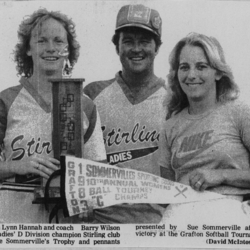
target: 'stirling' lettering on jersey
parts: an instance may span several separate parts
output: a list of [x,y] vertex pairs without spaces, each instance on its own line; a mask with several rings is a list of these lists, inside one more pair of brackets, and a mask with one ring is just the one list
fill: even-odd
[[147,131],[146,126],[142,126],[142,128],[141,129],[139,123],[136,123],[136,124],[132,130],[133,131],[121,131],[121,128],[118,128],[117,131],[115,129],[111,129],[109,132],[105,131],[107,127],[103,126],[102,125],[102,129],[104,133],[107,133],[106,138],[104,138],[104,141],[107,146],[112,146],[113,144],[120,145],[122,142],[127,144],[131,142],[131,143],[144,142],[150,142],[159,141],[159,132],[158,134],[156,130],[151,131]]
[[52,146],[51,142],[47,141],[41,141],[41,139],[40,137],[36,139],[34,138],[30,139],[26,144],[24,147],[24,142],[26,142],[28,140],[24,138],[24,135],[19,135],[14,138],[11,143],[11,148],[13,152],[13,156],[12,160],[22,160],[25,156],[25,155],[29,157],[35,154],[40,154],[45,153],[49,155],[52,151]]
[[[141,126],[137,122],[131,131],[122,131],[120,127],[117,130],[113,128],[109,131],[106,131],[106,127],[102,126],[103,131],[106,136],[104,140],[106,147],[112,147],[113,145],[118,146],[123,143],[126,144],[131,144],[129,143],[136,144],[140,147],[137,149],[131,150],[118,152],[107,154],[107,158],[109,163],[114,164],[121,162],[129,161],[138,158],[148,155],[156,151],[159,147],[143,147],[144,142],[159,142],[159,133],[155,130],[147,130],[146,126]],[[141,147],[139,146],[141,142]]]

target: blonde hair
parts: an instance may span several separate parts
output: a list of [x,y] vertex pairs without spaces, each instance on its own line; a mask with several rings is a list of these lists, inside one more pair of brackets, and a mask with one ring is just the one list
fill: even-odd
[[218,40],[213,37],[208,37],[202,34],[194,33],[190,33],[176,44],[169,57],[170,68],[168,76],[168,85],[171,90],[168,96],[168,114],[167,118],[171,117],[172,114],[176,114],[185,108],[189,106],[188,100],[186,95],[181,88],[178,78],[179,58],[181,51],[185,45],[189,45],[196,46],[200,47],[204,52],[207,58],[209,65],[216,70],[221,77],[220,80],[216,81],[216,96],[218,102],[225,102],[234,100],[238,98],[239,94],[239,89],[237,85],[234,80],[233,74],[229,66],[225,60],[224,52]]
[[18,33],[19,42],[17,44],[14,51],[15,55],[14,59],[17,64],[17,68],[18,74],[26,77],[30,77],[33,73],[33,62],[31,57],[26,54],[29,49],[29,44],[31,37],[32,30],[34,29],[46,20],[52,18],[56,20],[62,24],[65,29],[67,33],[67,37],[69,45],[69,56],[68,58],[73,68],[78,59],[79,55],[80,46],[76,38],[75,25],[71,18],[67,17],[66,15],[61,13],[57,11],[49,11],[43,8],[36,11],[32,14],[24,19],[19,26]]

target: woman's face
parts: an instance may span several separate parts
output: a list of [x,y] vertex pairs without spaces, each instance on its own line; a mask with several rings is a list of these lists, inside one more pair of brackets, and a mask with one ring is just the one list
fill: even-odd
[[178,79],[182,89],[187,96],[188,100],[198,102],[196,101],[210,100],[214,102],[216,101],[216,80],[220,79],[215,69],[211,68],[204,52],[201,47],[189,45],[185,45],[182,49],[179,58]]
[[65,29],[62,24],[53,18],[49,18],[42,23],[41,26],[37,27],[32,31],[31,35],[30,44],[30,48],[27,52],[27,55],[32,57],[33,63],[33,74],[44,74],[49,76],[54,75],[58,76],[58,77],[62,75],[62,69],[64,65],[65,56],[60,56],[59,53],[63,51],[66,46],[68,46],[67,33]]

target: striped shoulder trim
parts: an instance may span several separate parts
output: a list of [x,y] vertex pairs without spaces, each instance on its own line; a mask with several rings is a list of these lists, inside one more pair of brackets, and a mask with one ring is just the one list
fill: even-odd
[[83,99],[82,97],[83,105],[83,111],[86,115],[89,120],[90,118],[92,113],[95,108],[95,104],[94,103],[90,98],[90,97],[84,94],[83,95]]
[[86,115],[89,122],[89,126],[85,134],[84,135],[84,143],[86,143],[88,141],[92,134],[95,128],[95,126],[97,119],[97,111],[96,106],[93,102],[87,95],[83,94],[83,111]]
[[0,94],[0,101],[5,104],[5,107],[7,112],[7,114],[10,108],[17,96],[20,92],[23,87],[20,85],[16,85],[18,86],[11,87],[2,91]]
[[113,78],[113,79],[105,81],[98,81],[90,83],[83,89],[83,92],[93,100],[107,87],[111,85],[115,80],[115,78]]
[[11,87],[2,91],[0,94],[0,144],[2,143],[5,136],[6,126],[7,128],[7,117],[11,106],[14,102],[22,87],[21,85],[16,85],[18,86]]

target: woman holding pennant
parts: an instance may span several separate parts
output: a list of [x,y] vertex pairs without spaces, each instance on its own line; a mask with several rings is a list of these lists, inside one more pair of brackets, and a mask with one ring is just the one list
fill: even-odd
[[168,104],[168,118],[164,127],[160,145],[160,157],[159,162],[163,177],[191,186],[194,190],[201,192],[205,190],[215,192],[223,195],[221,199],[178,204],[172,204],[167,207],[163,221],[172,221],[202,222],[207,221],[216,223],[234,221],[245,221],[248,208],[247,203],[242,203],[244,195],[249,194],[250,190],[250,175],[249,162],[250,140],[250,108],[237,99],[239,91],[234,81],[232,72],[225,60],[222,47],[215,38],[195,33],[191,33],[178,42],[170,55],[170,72],[168,76],[168,81],[171,91]]
[[[18,72],[21,76],[20,85],[9,88],[0,93],[0,141],[2,145],[2,160],[0,164],[0,176],[2,181],[0,192],[1,205],[0,210],[0,223],[48,223],[48,214],[45,210],[43,205],[32,204],[34,187],[40,183],[41,177],[48,178],[59,166],[59,161],[53,158],[51,116],[52,90],[49,78],[60,78],[68,75],[78,59],[80,46],[76,40],[75,25],[66,15],[58,12],[49,12],[45,9],[40,9],[22,21],[18,31],[19,42],[15,49],[15,58]],[[95,106],[89,98],[83,95],[84,107],[83,121],[84,139],[84,158],[98,161],[106,159],[99,117]]]

